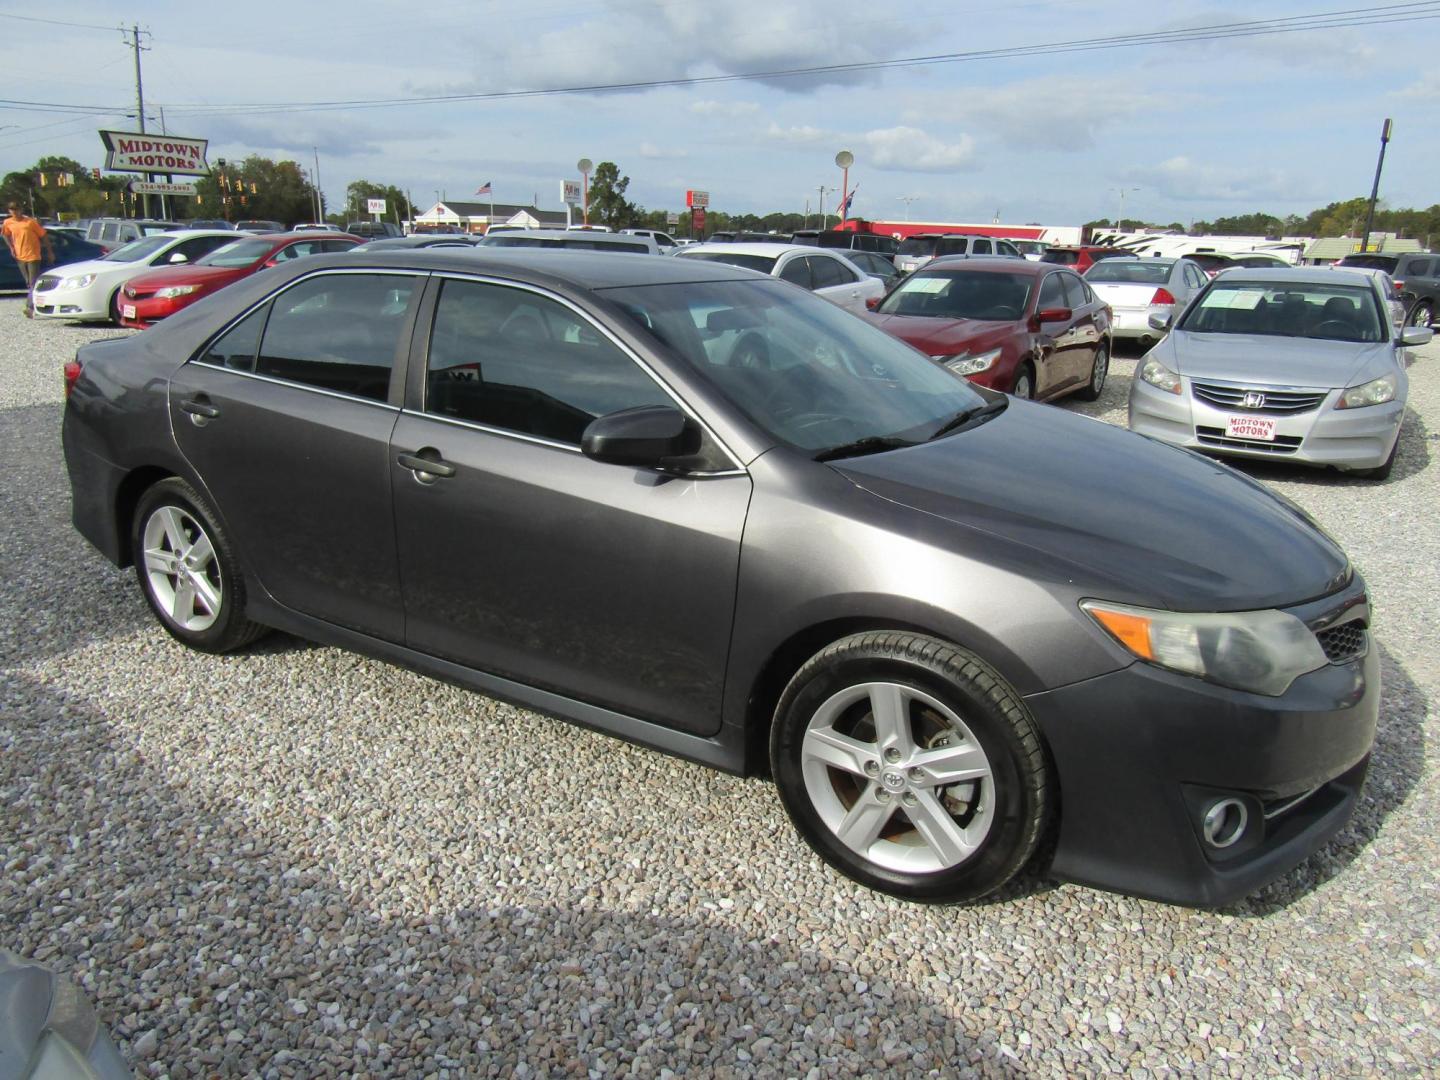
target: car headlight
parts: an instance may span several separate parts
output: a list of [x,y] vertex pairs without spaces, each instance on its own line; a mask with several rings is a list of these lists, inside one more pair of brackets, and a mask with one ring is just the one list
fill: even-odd
[[1152,664],[1235,688],[1275,697],[1284,693],[1298,676],[1325,666],[1329,662],[1315,635],[1295,616],[1276,610],[1218,613],[1191,613],[1160,611],[1098,601],[1083,601],[1080,607],[1131,654]]
[[933,357],[947,368],[961,375],[971,375],[989,370],[1003,353],[999,347],[975,355],[966,354],[956,354]]
[[1381,404],[1391,401],[1395,398],[1398,388],[1398,381],[1394,374],[1388,374],[1356,387],[1345,390],[1342,394],[1336,408],[1341,409],[1357,408]]
[[62,279],[58,287],[61,289],[78,289],[87,287],[94,282],[96,275],[92,273]]
[[1181,391],[1181,379],[1179,375],[1156,360],[1148,359],[1141,365],[1140,376],[1143,381],[1155,386],[1160,389],[1178,395]]
[[183,286],[166,287],[160,289],[155,293],[155,297],[161,299],[178,297],[190,294],[198,290],[200,285],[185,285]]

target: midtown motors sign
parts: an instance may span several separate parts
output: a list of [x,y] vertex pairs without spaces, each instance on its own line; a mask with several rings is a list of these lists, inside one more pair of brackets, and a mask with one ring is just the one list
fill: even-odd
[[191,175],[207,175],[210,171],[205,159],[208,140],[184,138],[168,135],[157,136],[131,132],[99,131],[107,152],[105,169],[109,171]]

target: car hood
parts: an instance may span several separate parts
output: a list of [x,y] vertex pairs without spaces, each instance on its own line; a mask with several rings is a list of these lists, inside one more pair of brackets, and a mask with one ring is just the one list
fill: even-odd
[[134,277],[127,283],[137,290],[162,288],[180,285],[209,284],[232,280],[245,275],[252,270],[249,266],[236,268],[193,265],[152,271]]
[[1180,330],[1170,334],[1165,343],[1175,371],[1190,378],[1211,379],[1252,384],[1323,388],[1347,386],[1361,368],[1377,361],[1388,362],[1391,348],[1389,342],[1361,343],[1266,335],[1200,334]]
[[133,270],[137,264],[108,261],[96,259],[58,265],[49,269],[47,273],[62,277],[71,277],[85,274],[110,275],[117,271],[126,269]]
[[986,535],[996,545],[1021,546],[1042,557],[1025,559],[1026,572],[1069,583],[1098,598],[1185,611],[1245,610],[1291,605],[1331,593],[1350,579],[1347,556],[1297,507],[1224,464],[1054,407],[1012,401],[1004,413],[970,430],[905,449],[830,463],[853,483],[875,495]]
[[872,324],[931,355],[949,355],[977,345],[983,345],[1004,337],[1013,330],[1015,323],[1006,321],[926,317],[922,316],[869,313],[865,316]]

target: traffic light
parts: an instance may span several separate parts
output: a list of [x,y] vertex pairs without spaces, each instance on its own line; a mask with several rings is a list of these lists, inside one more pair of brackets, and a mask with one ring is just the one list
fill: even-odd
[[101,179],[101,171],[99,167],[93,167],[91,171],[93,180],[98,183]]

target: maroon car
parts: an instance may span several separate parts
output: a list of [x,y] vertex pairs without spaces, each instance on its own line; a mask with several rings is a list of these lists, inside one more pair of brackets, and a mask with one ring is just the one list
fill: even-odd
[[164,268],[137,276],[126,283],[118,300],[122,326],[145,328],[233,282],[265,268],[306,255],[342,251],[361,243],[358,237],[343,233],[301,232],[260,235],[243,234],[191,265]]
[[1105,383],[1111,347],[1111,311],[1077,274],[1050,264],[1010,259],[971,258],[936,261],[903,280],[871,309],[868,320],[976,383],[1026,398],[1049,399],[1075,392],[1087,401],[1098,398]]

